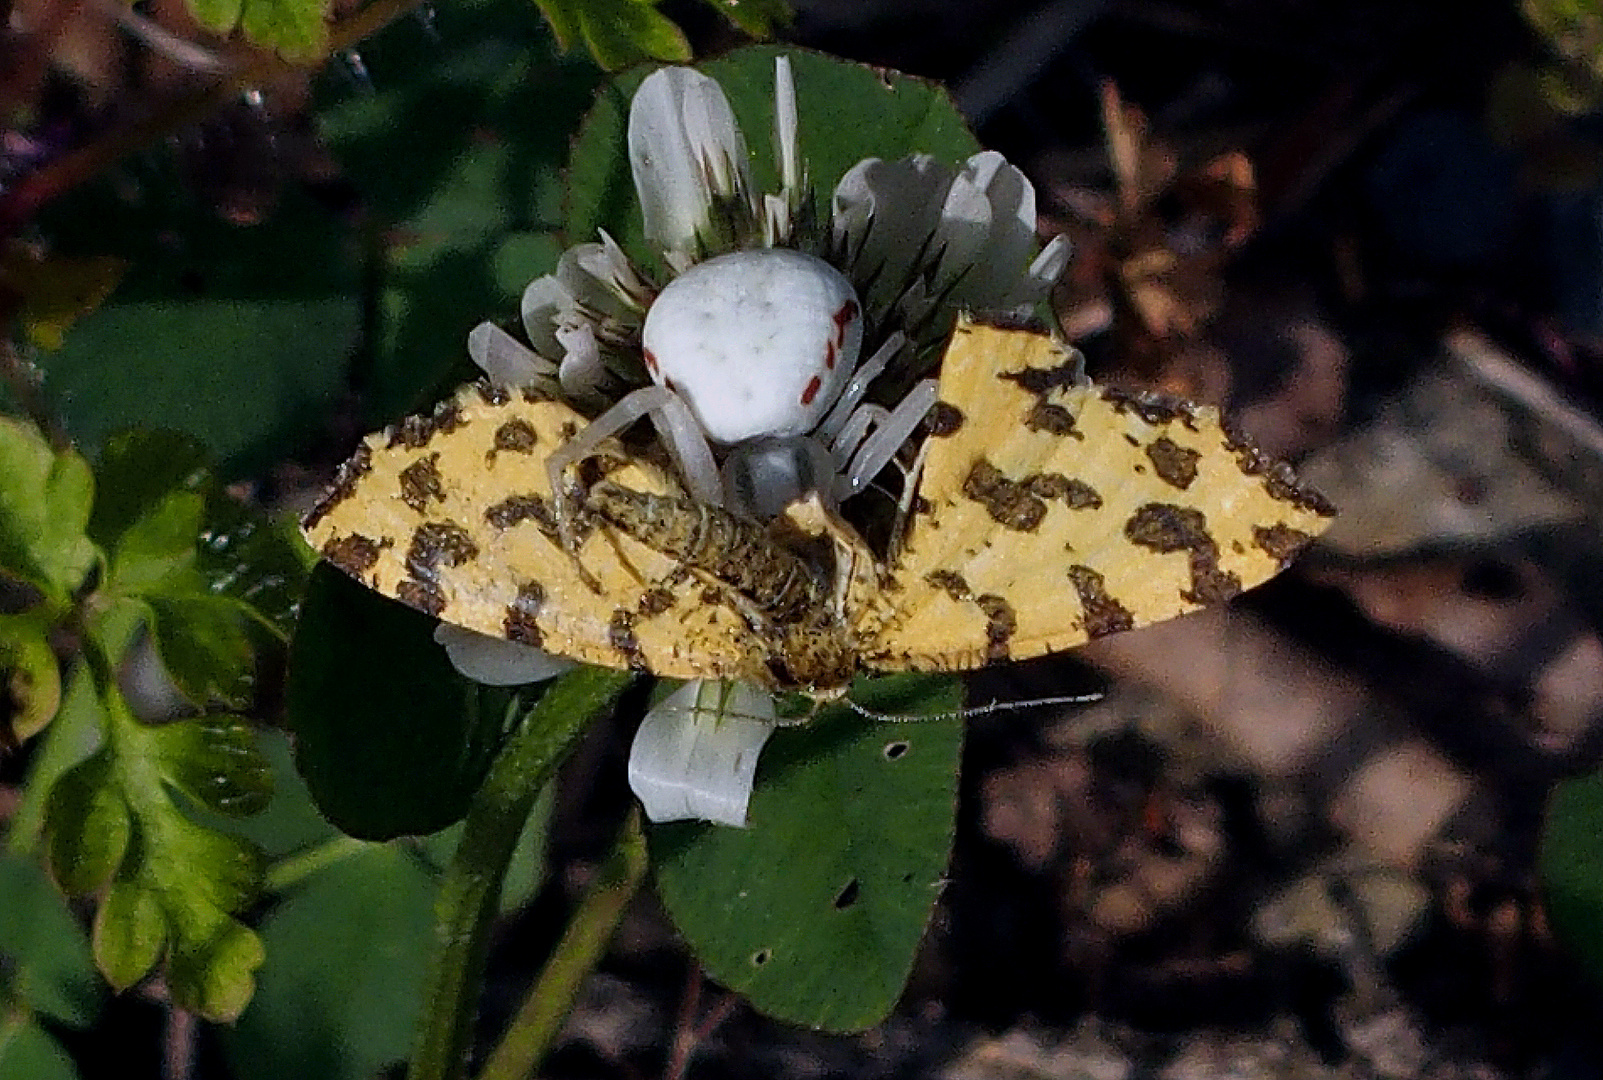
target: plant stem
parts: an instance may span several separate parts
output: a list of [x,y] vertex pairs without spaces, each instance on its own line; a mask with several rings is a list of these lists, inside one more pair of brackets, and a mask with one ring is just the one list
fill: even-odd
[[425,985],[421,1023],[407,1075],[410,1080],[463,1080],[491,929],[507,867],[533,804],[580,733],[603,714],[631,679],[632,674],[585,666],[557,679],[508,739],[470,805],[459,844],[444,875],[436,904],[435,951]]
[[370,842],[346,836],[338,836],[285,857],[267,869],[263,883],[263,892],[271,894],[282,893],[296,886],[314,874],[373,846]]
[[535,1072],[576,999],[581,984],[599,962],[629,902],[644,877],[648,859],[638,812],[630,813],[614,849],[603,866],[502,1039],[490,1057],[477,1080],[525,1080]]

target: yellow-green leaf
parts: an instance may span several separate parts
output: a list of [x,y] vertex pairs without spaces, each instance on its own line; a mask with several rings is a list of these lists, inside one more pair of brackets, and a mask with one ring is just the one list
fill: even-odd
[[85,534],[94,487],[93,475],[84,459],[71,449],[56,452],[32,425],[9,417],[0,417],[0,573],[31,584],[59,603],[78,587],[96,559],[95,547]]
[[9,743],[14,745],[35,735],[55,716],[61,701],[60,669],[47,637],[48,623],[28,613],[0,617],[0,694],[8,695],[13,708],[10,717],[0,717],[0,749]]
[[166,943],[167,925],[159,896],[145,884],[137,880],[125,880],[114,883],[103,898],[94,922],[92,944],[97,966],[114,989],[122,991],[142,979],[156,964]]

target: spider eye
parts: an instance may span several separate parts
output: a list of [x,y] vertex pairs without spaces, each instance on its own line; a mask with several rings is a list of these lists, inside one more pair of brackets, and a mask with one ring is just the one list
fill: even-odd
[[646,315],[642,335],[648,370],[659,385],[670,386],[686,402],[710,440],[726,445],[765,435],[800,435],[817,426],[840,394],[857,363],[863,335],[862,308],[848,279],[823,260],[788,248],[737,251],[696,265],[665,286]]
[[736,445],[725,460],[722,471],[727,506],[734,514],[760,521],[768,521],[778,516],[789,505],[812,491],[827,490],[834,469],[828,453],[817,440],[799,436],[758,438]]

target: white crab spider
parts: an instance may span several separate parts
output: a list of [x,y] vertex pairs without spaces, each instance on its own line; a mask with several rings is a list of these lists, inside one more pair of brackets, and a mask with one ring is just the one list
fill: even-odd
[[772,518],[794,501],[815,490],[832,506],[860,492],[891,462],[935,402],[936,381],[920,381],[892,410],[863,400],[871,384],[906,342],[896,333],[859,366],[864,322],[860,300],[846,278],[822,259],[786,248],[740,250],[693,266],[667,284],[647,312],[642,333],[644,361],[654,384],[629,392],[547,458],[553,492],[562,491],[565,472],[595,452],[603,441],[643,418],[650,418],[692,498],[759,521]]

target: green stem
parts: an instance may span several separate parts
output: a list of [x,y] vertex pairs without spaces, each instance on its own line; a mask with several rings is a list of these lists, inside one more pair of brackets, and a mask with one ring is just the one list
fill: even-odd
[[320,871],[373,846],[371,842],[344,836],[338,836],[285,857],[267,869],[263,882],[263,892],[270,894],[283,893]]
[[524,1080],[533,1075],[575,1001],[582,981],[594,970],[645,873],[649,861],[637,811],[629,816],[616,846],[595,880],[501,1041],[489,1059],[477,1080]]
[[407,1075],[410,1080],[463,1080],[491,929],[507,867],[532,806],[577,736],[604,713],[631,679],[631,674],[586,666],[557,680],[509,737],[470,806],[458,846],[444,877],[436,905],[435,952],[426,981],[421,1023]]

